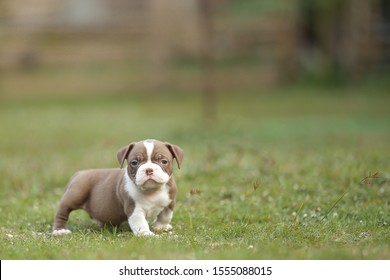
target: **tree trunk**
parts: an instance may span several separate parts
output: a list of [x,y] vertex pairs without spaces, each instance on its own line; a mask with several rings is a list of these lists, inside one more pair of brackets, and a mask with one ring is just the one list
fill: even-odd
[[217,120],[217,101],[215,85],[214,66],[214,34],[212,10],[212,1],[206,0],[199,0],[200,12],[201,50],[201,66],[202,70],[201,77],[202,88],[201,89],[202,93],[203,115],[204,120],[207,126],[212,126]]

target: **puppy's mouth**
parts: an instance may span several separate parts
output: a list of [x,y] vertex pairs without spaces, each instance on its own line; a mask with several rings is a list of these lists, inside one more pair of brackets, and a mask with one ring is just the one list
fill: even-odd
[[161,178],[152,175],[148,175],[138,180],[136,178],[136,184],[143,189],[151,189],[158,188],[162,185],[166,183],[166,181]]
[[140,189],[144,191],[151,190],[155,190],[160,188],[164,183],[161,183],[152,178],[146,178],[141,184],[137,184]]
[[148,184],[159,184],[158,180],[157,179],[152,177],[147,177],[149,178],[146,178],[143,184],[143,185]]
[[165,184],[169,181],[170,176],[166,173],[158,166],[154,164],[147,164],[140,168],[139,168],[135,177],[135,184],[141,188],[142,189],[155,189],[160,187]]
[[150,176],[145,177],[143,181],[143,184],[141,185],[150,184],[159,184],[159,180],[153,176],[152,175],[148,175]]

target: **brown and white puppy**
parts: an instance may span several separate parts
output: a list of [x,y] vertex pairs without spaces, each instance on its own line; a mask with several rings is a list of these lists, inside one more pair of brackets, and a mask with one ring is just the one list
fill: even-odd
[[[145,235],[155,235],[149,229],[148,219],[153,219],[153,229],[168,231],[172,229],[171,222],[177,189],[173,174],[173,160],[175,159],[179,168],[183,159],[183,150],[175,145],[154,140],[146,140],[127,145],[118,151],[117,157],[122,169],[94,169],[77,172],[71,179],[61,200],[54,220],[53,235],[59,235],[72,233],[67,228],[67,221],[72,210],[84,209],[96,223],[102,226],[106,225],[118,226],[127,220],[131,229],[136,236]],[[128,168],[122,168],[126,159]]]

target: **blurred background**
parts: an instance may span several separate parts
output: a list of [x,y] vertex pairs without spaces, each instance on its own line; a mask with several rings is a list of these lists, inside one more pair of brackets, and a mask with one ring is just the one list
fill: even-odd
[[[341,258],[388,258],[389,197],[390,159],[390,0],[28,0],[0,0],[0,225],[0,234],[10,245],[0,252],[10,252],[9,256],[70,258],[76,251],[96,253],[85,241],[83,250],[73,250],[73,246],[50,247],[42,252],[36,249],[36,240],[26,247],[23,232],[50,232],[55,207],[71,174],[80,169],[118,166],[115,154],[119,148],[132,141],[153,138],[179,145],[185,152],[183,168],[175,174],[180,185],[178,204],[184,210],[174,218],[179,228],[206,232],[202,236],[216,236],[210,231],[221,224],[221,236],[211,240],[215,244],[232,244],[246,239],[241,224],[249,223],[260,238],[260,243],[246,243],[245,250],[251,244],[263,249],[263,241],[275,242],[285,258],[286,239],[289,248],[311,247],[319,251],[330,245],[336,253],[346,239],[346,255],[326,255],[326,259]],[[310,229],[302,228],[301,238],[290,239],[291,223],[317,216]],[[341,219],[330,225],[323,220],[334,207]],[[332,235],[319,242],[317,232],[325,227]],[[286,224],[278,235],[275,225]],[[356,233],[344,226],[347,222],[355,228]],[[229,227],[236,224],[237,236]],[[269,224],[269,232],[263,230],[263,224]],[[124,256],[128,256],[128,247],[124,246]],[[97,258],[105,258],[107,249],[102,254]],[[9,235],[16,236],[10,243]]]
[[208,95],[212,104],[214,91],[256,90],[299,82],[340,84],[353,82],[367,77],[388,75],[390,68],[390,4],[388,0],[279,0],[269,1],[247,0],[243,1],[233,0],[114,0],[35,0],[26,2],[22,0],[0,0],[0,97],[7,98],[22,96],[42,96],[127,94],[144,91],[178,90],[182,92],[202,92]]

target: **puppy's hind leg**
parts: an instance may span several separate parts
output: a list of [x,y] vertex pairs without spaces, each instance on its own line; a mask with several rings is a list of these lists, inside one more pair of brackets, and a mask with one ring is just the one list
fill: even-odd
[[81,177],[81,173],[76,173],[72,178],[68,184],[67,188],[61,200],[56,214],[54,218],[53,235],[60,235],[69,234],[72,232],[67,228],[67,224],[70,213],[74,210],[81,209],[86,200],[89,193],[85,192],[84,196],[81,187],[80,189],[80,184],[77,183],[77,179]]
[[71,232],[67,227],[67,223],[70,213],[73,210],[67,206],[63,204],[60,204],[60,205],[54,219],[54,223],[53,230],[52,234],[56,236],[61,235],[70,234]]

